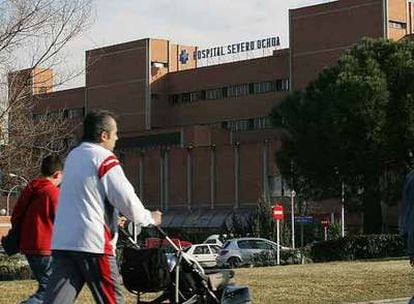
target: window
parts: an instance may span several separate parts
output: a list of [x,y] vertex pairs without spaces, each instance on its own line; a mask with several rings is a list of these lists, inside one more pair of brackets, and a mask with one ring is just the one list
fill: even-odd
[[407,26],[406,23],[397,21],[391,21],[390,19],[389,23],[389,27],[391,28],[400,29],[406,29]]
[[264,117],[260,118],[255,118],[253,122],[253,129],[260,129],[271,128],[272,126],[270,117]]
[[250,249],[251,247],[248,240],[241,240],[243,241],[238,241],[237,243],[239,248],[242,249]]
[[213,254],[217,254],[221,248],[220,246],[216,245],[211,245],[210,248]]
[[254,94],[258,94],[267,93],[275,90],[275,87],[274,82],[270,81],[266,81],[262,82],[254,83]]
[[[82,108],[74,108],[76,109],[71,109],[67,110],[67,118],[72,119],[78,118],[82,118],[84,115],[84,109]],[[64,114],[65,116],[65,113]]]
[[288,91],[289,89],[289,79],[278,79],[280,80],[276,80],[276,91]]
[[152,93],[151,95],[151,99],[154,100],[159,100],[160,98],[160,94],[156,93]]
[[167,63],[159,62],[152,62],[151,65],[152,67],[157,68],[167,68],[168,66],[168,64]]
[[269,250],[273,249],[273,246],[271,244],[261,240],[252,240],[251,243],[251,247],[254,249],[262,249]]
[[251,120],[238,120],[236,121],[229,121],[227,127],[227,128],[232,130],[233,131],[238,131],[252,129],[248,127],[252,125],[253,124],[249,121]]
[[194,249],[194,254],[210,254],[210,252],[208,247],[207,245],[205,246],[199,246]]
[[247,84],[243,84],[241,85],[237,85],[228,87],[228,97],[233,97],[244,96],[249,95],[249,85]]
[[179,101],[182,103],[186,103],[190,102],[191,98],[190,100],[190,93],[182,93],[184,94],[180,94]]
[[283,188],[281,175],[279,174],[276,175],[268,176],[268,181],[269,185],[270,195],[272,198],[281,197],[282,195],[282,190]]
[[176,94],[172,95],[169,95],[168,97],[170,105],[171,104],[173,104],[173,105],[178,103],[178,95]]
[[217,88],[219,89],[210,89],[205,91],[206,95],[205,99],[210,100],[217,99],[221,99],[225,96],[223,96],[223,92],[222,88]]
[[195,92],[191,92],[190,95],[190,102],[194,102],[200,100],[201,100],[201,92],[199,91]]

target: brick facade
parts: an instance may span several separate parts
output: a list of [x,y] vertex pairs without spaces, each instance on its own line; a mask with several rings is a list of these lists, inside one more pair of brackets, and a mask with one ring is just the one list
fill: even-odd
[[[121,139],[117,148],[127,175],[148,207],[162,209],[167,213],[173,210],[191,211],[200,210],[227,210],[253,208],[261,195],[270,191],[269,177],[279,175],[274,154],[280,147],[278,131],[271,127],[268,116],[273,107],[283,100],[291,90],[303,88],[316,77],[321,70],[334,64],[344,51],[365,37],[380,37],[399,39],[412,32],[412,6],[407,0],[341,0],[333,2],[290,10],[289,15],[290,40],[288,49],[275,50],[271,56],[197,68],[197,61],[192,55],[198,47],[178,45],[162,39],[144,39],[86,51],[86,87],[52,93],[47,81],[53,78],[51,71],[44,71],[44,76],[35,77],[31,87],[46,82],[45,89],[32,89],[39,101],[35,109],[36,114],[59,109],[80,109],[84,112],[102,108],[114,111],[120,118],[119,126]],[[337,201],[314,209],[321,214],[339,211]],[[184,55],[188,55],[188,61],[179,60]]]

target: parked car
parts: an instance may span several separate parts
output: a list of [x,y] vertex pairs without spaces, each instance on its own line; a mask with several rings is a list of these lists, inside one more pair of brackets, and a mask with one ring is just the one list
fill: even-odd
[[[217,266],[231,267],[232,268],[248,264],[255,264],[255,257],[262,256],[269,259],[275,259],[276,255],[277,249],[278,244],[272,241],[265,239],[261,238],[247,237],[242,238],[237,238],[226,241],[222,248],[220,250],[217,257]],[[293,251],[294,249],[288,247],[280,246],[281,252],[285,251]]]
[[215,234],[208,236],[207,239],[202,243],[205,244],[212,244],[217,245],[221,247],[223,246],[223,243],[220,236],[221,235]]
[[[172,250],[172,248],[170,244],[166,239],[162,238],[146,238],[145,241],[145,247],[148,248],[160,247],[167,248],[171,247]],[[192,243],[188,241],[177,239],[179,238],[171,238],[171,240],[177,247],[181,247],[183,248],[192,245]]]
[[188,254],[192,256],[204,267],[214,267],[217,265],[216,258],[220,249],[220,246],[213,244],[194,244],[184,249],[184,251]]

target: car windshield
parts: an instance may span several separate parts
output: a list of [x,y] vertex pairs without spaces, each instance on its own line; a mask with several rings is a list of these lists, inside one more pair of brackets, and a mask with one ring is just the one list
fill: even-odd
[[223,249],[227,248],[228,247],[229,247],[231,242],[230,241],[226,241],[222,248]]

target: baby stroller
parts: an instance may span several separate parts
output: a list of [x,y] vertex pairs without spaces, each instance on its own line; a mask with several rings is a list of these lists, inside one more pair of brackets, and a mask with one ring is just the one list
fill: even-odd
[[[163,303],[180,304],[237,304],[246,303],[251,301],[251,295],[249,287],[245,286],[239,286],[229,282],[234,275],[234,271],[230,270],[212,270],[207,273],[198,262],[175,244],[161,228],[155,227],[174,249],[173,253],[167,254],[160,248],[140,248],[126,230],[120,229],[121,232],[127,235],[128,245],[124,247],[121,259],[121,273],[124,285],[128,291],[137,295],[137,304],[144,303],[159,304]],[[148,292],[159,292],[160,294],[154,299],[150,301],[141,300],[142,294]]]

